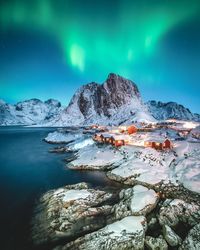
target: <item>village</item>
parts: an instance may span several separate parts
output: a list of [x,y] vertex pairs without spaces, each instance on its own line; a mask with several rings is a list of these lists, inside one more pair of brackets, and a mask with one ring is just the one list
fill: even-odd
[[89,133],[93,134],[92,139],[97,143],[114,145],[112,146],[119,147],[126,145],[144,147],[149,147],[158,150],[169,150],[173,149],[174,145],[174,141],[186,140],[190,135],[193,142],[200,140],[200,128],[197,123],[193,122],[176,121],[175,119],[157,123],[134,123],[130,125],[123,126],[109,127],[96,125],[96,124],[86,128],[85,133]]
[[[96,229],[90,234],[95,240],[100,238],[100,242],[111,242],[113,235],[117,235],[114,242],[120,237],[126,237],[126,227],[132,220],[131,230],[146,223],[147,231],[143,231],[143,226],[136,231],[144,233],[140,237],[142,246],[138,248],[134,246],[129,249],[144,249],[151,229],[158,234],[158,238],[151,238],[155,241],[161,239],[166,248],[147,248],[151,249],[200,249],[198,248],[188,248],[184,245],[186,241],[184,237],[180,237],[181,233],[177,225],[185,229],[186,239],[190,236],[190,232],[196,227],[194,237],[199,233],[200,184],[199,180],[200,176],[200,128],[199,123],[192,121],[178,121],[174,119],[155,123],[137,123],[115,126],[90,125],[79,128],[61,128],[49,134],[45,139],[46,142],[62,145],[53,148],[52,152],[72,154],[70,158],[65,158],[66,169],[72,173],[76,170],[92,177],[97,186],[104,179],[106,183],[110,183],[114,201],[109,207],[104,201],[111,196],[109,192],[96,191],[95,187],[91,189],[87,183],[83,183],[62,187],[46,193],[42,198],[40,213],[35,217],[33,234],[36,243],[45,241],[51,235],[50,240],[55,240],[57,228],[63,233],[73,234],[75,230],[71,226],[71,217],[75,226],[78,221],[89,221],[88,228],[93,230],[92,220],[98,218],[102,214],[104,218],[109,212],[109,216],[113,216],[113,220],[106,222],[106,226],[101,229]],[[189,232],[187,229],[189,220],[196,225]],[[103,219],[94,220],[95,225],[103,221]],[[173,242],[168,240],[169,233],[173,238]],[[47,229],[42,226],[47,224],[52,226]],[[119,186],[121,190],[119,195],[116,191]],[[136,223],[136,221],[142,217],[142,222]],[[119,227],[123,236],[119,236]],[[97,206],[97,198],[99,203],[102,207]],[[45,216],[48,211],[54,212]],[[182,244],[184,248],[178,248]],[[44,218],[49,218],[46,222]],[[117,194],[117,203],[115,196]]]

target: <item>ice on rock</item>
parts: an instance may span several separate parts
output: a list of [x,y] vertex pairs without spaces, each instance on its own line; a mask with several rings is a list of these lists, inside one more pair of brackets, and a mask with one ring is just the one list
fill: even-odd
[[134,190],[134,194],[131,200],[131,211],[135,213],[136,212],[138,212],[145,208],[147,205],[151,205],[155,204],[158,198],[158,196],[154,190],[152,190],[140,185],[135,185],[133,189]]
[[120,236],[124,230],[127,233],[136,233],[144,230],[144,225],[146,220],[144,216],[128,216],[121,220],[107,226],[103,229],[106,232],[110,232],[112,237]]
[[66,202],[73,200],[82,199],[84,199],[91,195],[92,194],[88,191],[83,189],[84,190],[70,190],[66,192],[65,193],[64,198],[63,196],[63,201]]

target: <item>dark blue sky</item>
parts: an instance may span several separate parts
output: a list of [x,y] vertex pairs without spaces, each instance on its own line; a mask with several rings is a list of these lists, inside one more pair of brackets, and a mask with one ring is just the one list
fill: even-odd
[[152,99],[164,101],[175,101],[188,107],[194,112],[199,112],[200,98],[199,99],[200,87],[199,79],[200,71],[200,2],[196,0],[168,1],[160,0],[144,1],[130,1],[126,0],[106,1],[83,1],[62,0],[58,1],[48,0],[27,1],[23,0],[0,0],[0,98],[13,103],[18,101],[35,97],[44,100],[52,97],[59,100],[66,106],[75,90],[83,84],[93,81],[102,83],[110,72],[120,74],[136,82],[145,101]]

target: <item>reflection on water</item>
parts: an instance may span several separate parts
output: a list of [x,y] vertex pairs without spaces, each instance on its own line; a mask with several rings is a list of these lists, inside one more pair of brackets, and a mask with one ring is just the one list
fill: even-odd
[[46,191],[53,188],[57,188],[64,185],[85,181],[96,187],[99,186],[103,187],[114,185],[105,176],[105,174],[101,172],[91,171],[78,171],[66,169],[63,159],[67,155],[48,153],[48,150],[54,146],[41,141],[46,135],[54,129],[48,128],[34,128],[12,127],[0,127],[0,193],[1,197],[0,216],[1,225],[0,234],[0,239],[1,249],[6,250],[13,250],[18,249],[23,250],[31,249],[29,238],[30,222],[33,209],[35,202],[40,195]]

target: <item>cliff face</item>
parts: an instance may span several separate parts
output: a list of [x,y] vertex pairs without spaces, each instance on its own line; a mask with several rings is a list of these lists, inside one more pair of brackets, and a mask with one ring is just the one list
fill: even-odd
[[93,82],[83,86],[77,91],[70,102],[68,106],[61,115],[61,119],[57,122],[63,124],[67,125],[71,125],[75,123],[76,125],[97,123],[102,124],[117,124],[129,122],[136,120],[147,120],[151,121],[154,120],[152,116],[149,113],[146,107],[142,102],[138,88],[135,83],[118,75],[111,73],[103,84],[98,84]]
[[65,126],[84,125],[95,124],[110,125],[129,124],[136,121],[152,122],[158,120],[163,120],[173,118],[184,120],[191,120],[200,121],[200,115],[194,114],[187,108],[174,102],[162,103],[163,102],[150,101],[144,104],[137,86],[135,83],[121,76],[111,73],[103,84],[99,84],[94,82],[84,85],[76,91],[69,104],[66,108],[63,109],[58,101],[51,99],[44,102],[37,99],[33,99],[18,103],[15,105],[10,105],[0,100],[0,125],[12,125],[21,124],[30,125],[35,124],[43,126]]

